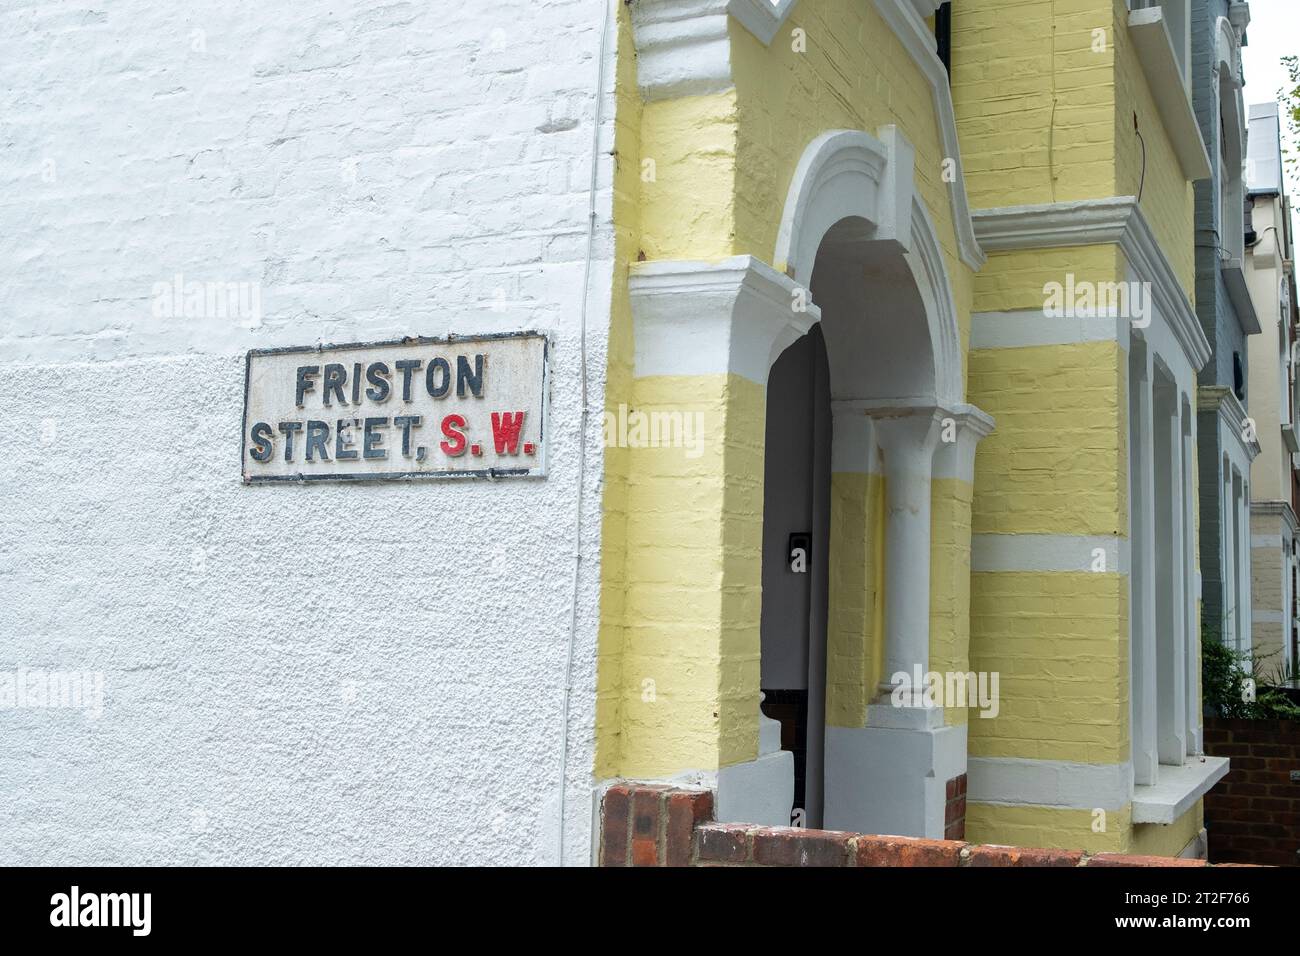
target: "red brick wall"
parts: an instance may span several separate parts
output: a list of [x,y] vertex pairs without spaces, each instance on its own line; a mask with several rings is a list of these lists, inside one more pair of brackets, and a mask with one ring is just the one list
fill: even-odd
[[1232,862],[1288,866],[1300,866],[1300,781],[1292,782],[1289,773],[1300,770],[1300,721],[1270,721],[1205,718],[1205,753],[1230,758],[1230,772],[1206,795],[1204,803],[1209,858],[1216,863]]
[[[972,845],[956,839],[933,840],[742,824],[721,824],[713,821],[713,795],[706,791],[685,791],[657,785],[617,784],[607,791],[602,804],[601,866],[771,866],[946,867],[1207,866],[1205,861],[1111,854],[1086,855],[1083,851]],[[964,779],[952,781],[950,804],[962,806],[964,824]]]
[[946,781],[945,827],[944,836],[946,840],[963,840],[965,835],[966,795],[967,775],[964,774]]

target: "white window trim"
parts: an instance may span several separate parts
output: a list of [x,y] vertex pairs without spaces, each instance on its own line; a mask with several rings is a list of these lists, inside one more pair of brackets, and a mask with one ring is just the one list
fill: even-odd
[[1156,323],[1130,349],[1129,371],[1131,475],[1130,537],[1132,552],[1130,583],[1130,639],[1131,755],[1134,771],[1134,794],[1159,784],[1167,766],[1179,766],[1199,748],[1195,702],[1197,684],[1192,680],[1192,663],[1198,659],[1194,607],[1195,596],[1194,539],[1191,504],[1194,488],[1192,385],[1190,371],[1166,360],[1170,350]]
[[1209,178],[1211,174],[1210,160],[1192,104],[1185,59],[1180,61],[1163,9],[1158,6],[1133,8],[1128,17],[1128,30],[1135,46],[1161,119],[1187,180],[1194,181]]
[[[1239,33],[1227,17],[1219,17],[1215,23],[1213,81],[1215,102],[1213,147],[1219,175],[1218,204],[1218,242],[1221,249],[1223,276],[1229,297],[1244,334],[1259,334],[1261,326],[1244,273],[1245,246],[1244,241],[1245,166],[1247,151],[1247,119],[1242,94]],[[1226,140],[1228,147],[1227,155],[1222,147]]]

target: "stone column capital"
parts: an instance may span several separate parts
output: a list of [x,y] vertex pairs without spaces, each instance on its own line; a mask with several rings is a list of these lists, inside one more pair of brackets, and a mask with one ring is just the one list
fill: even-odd
[[940,422],[940,441],[935,455],[933,473],[933,478],[950,478],[973,483],[975,455],[980,441],[995,429],[994,419],[982,410],[972,405],[962,404],[947,411]]
[[[832,406],[838,442],[846,437],[856,449],[863,435],[869,435],[873,453],[875,444],[884,452],[885,467],[910,468],[913,475],[924,473],[926,477],[957,478],[969,482],[973,480],[974,457],[979,442],[994,430],[994,419],[976,406],[964,403],[951,406],[927,403],[884,402],[869,400],[836,400]],[[875,465],[875,456],[860,450],[852,459]],[[929,472],[919,465],[928,452],[934,455]],[[868,467],[842,467],[837,463],[834,470],[868,470]],[[888,465],[889,451],[894,450],[895,466]],[[864,423],[861,430],[855,426],[858,420]]]

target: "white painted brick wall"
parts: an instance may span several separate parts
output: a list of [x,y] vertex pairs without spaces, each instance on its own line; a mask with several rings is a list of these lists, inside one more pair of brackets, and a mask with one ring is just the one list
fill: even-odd
[[[9,0],[0,11],[0,577],[0,668],[103,669],[107,699],[98,721],[68,710],[0,707],[0,864],[545,862],[554,858],[561,703],[571,590],[578,427],[578,334],[602,0],[473,4],[440,0],[231,0],[68,2]],[[523,329],[554,332],[551,473],[546,481],[244,487],[238,477],[244,351],[252,347]],[[593,414],[588,443],[584,548],[570,734],[567,857],[588,860],[599,561],[599,414]],[[588,359],[592,408],[601,408],[612,255],[610,196],[613,64],[607,66]],[[152,288],[179,273],[187,280],[261,283],[261,326],[216,318],[154,318]]]

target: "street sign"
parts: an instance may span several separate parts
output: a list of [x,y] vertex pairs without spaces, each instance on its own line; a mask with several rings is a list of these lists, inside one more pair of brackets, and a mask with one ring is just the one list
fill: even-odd
[[548,372],[548,340],[538,332],[523,332],[474,337],[408,338],[397,341],[252,350],[247,354],[241,472],[246,483],[328,480],[391,480],[461,477],[544,477]]

